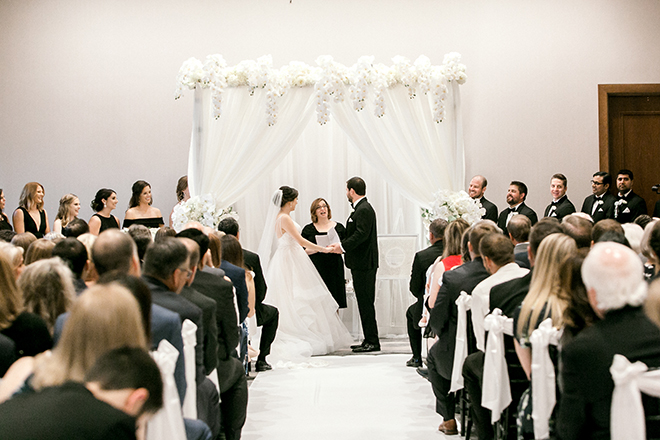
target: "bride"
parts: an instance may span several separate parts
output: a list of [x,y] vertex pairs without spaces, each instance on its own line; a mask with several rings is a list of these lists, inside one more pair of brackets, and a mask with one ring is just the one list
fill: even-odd
[[[259,251],[268,286],[268,293],[266,301],[279,309],[280,316],[276,339],[272,345],[271,358],[282,365],[283,362],[301,362],[314,355],[326,354],[348,346],[354,341],[337,314],[338,306],[303,248],[309,248],[319,252],[329,252],[329,248],[322,247],[305,240],[300,233],[300,226],[291,219],[290,213],[295,210],[298,200],[298,190],[283,185],[273,197]],[[271,258],[271,250],[274,246],[275,251]]]

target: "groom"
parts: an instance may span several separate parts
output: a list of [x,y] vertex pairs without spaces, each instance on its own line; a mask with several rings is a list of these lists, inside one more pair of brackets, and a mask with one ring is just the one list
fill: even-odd
[[366,199],[366,183],[359,177],[353,177],[347,181],[346,193],[349,201],[354,210],[347,220],[346,227],[346,235],[340,244],[335,244],[332,252],[339,253],[345,252],[345,264],[351,270],[364,336],[362,344],[350,347],[356,353],[380,351],[380,346],[374,306],[376,277],[378,266],[378,249],[375,211]]

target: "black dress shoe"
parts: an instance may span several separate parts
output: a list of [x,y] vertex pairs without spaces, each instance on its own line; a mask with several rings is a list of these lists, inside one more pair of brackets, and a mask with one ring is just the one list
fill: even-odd
[[357,348],[352,349],[353,352],[358,353],[362,353],[380,351],[380,347],[381,346],[372,344],[366,343],[361,346],[355,347]]
[[259,360],[256,361],[255,370],[257,372],[261,372],[265,371],[272,370],[272,366],[265,361]]
[[422,367],[423,365],[422,360],[420,359],[415,359],[414,357],[412,358],[406,362],[406,366],[409,367]]
[[429,369],[425,368],[418,367],[416,370],[419,375],[427,380],[429,380],[429,375],[428,370]]
[[363,347],[366,343],[366,341],[363,341],[361,344],[353,345],[350,346],[351,349],[354,350],[357,348]]

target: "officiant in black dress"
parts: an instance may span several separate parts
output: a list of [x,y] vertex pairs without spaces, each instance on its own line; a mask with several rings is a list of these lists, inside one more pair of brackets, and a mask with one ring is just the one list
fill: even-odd
[[[311,250],[307,250],[310,258],[328,289],[340,308],[347,308],[344,271],[344,264],[341,254],[331,253],[317,253]],[[336,233],[340,240],[345,237],[345,229],[342,224],[331,220],[331,210],[326,200],[322,198],[317,198],[312,203],[310,210],[312,222],[304,227],[301,234],[303,237],[313,243],[318,244],[315,236],[322,235],[327,235]]]

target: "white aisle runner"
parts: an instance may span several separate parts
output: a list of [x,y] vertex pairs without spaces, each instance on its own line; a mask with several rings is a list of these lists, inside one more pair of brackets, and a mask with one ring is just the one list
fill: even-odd
[[435,400],[429,382],[421,378],[414,369],[404,365],[410,355],[392,354],[391,355],[329,356],[314,358],[328,363],[326,367],[301,369],[281,369],[260,373],[249,388],[249,400],[246,424],[242,432],[242,440],[363,439],[375,438],[380,440],[393,439],[445,438],[436,430],[442,418],[434,412]]

